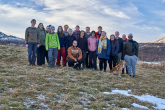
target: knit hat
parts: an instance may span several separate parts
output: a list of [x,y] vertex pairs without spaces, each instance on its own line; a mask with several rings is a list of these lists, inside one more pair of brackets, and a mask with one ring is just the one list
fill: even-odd
[[51,25],[50,30],[53,28],[54,28],[56,27],[52,26]]
[[129,34],[128,35],[128,36],[132,36],[133,39],[133,34],[131,33]]

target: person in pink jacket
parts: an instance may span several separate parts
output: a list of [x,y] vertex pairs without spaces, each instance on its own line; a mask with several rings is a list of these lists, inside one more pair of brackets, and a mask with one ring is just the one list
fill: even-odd
[[98,39],[97,39],[95,31],[92,31],[91,33],[91,37],[88,38],[88,44],[89,56],[89,60],[90,66],[92,70],[96,70],[96,50]]

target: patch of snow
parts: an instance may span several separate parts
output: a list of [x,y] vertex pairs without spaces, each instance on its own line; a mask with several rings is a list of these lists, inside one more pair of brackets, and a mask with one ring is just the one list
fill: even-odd
[[152,64],[156,64],[160,65],[162,63],[160,62],[149,62],[143,61],[143,63]]
[[150,109],[148,107],[144,106],[134,103],[132,104],[135,108],[148,109]]
[[154,96],[148,95],[136,96],[138,95],[129,94],[129,92],[125,90],[112,90],[112,92],[103,92],[103,94],[108,94],[106,95],[113,94],[121,94],[127,96],[132,96],[140,100],[141,101],[146,101],[150,103],[155,104],[158,106],[153,108],[158,109],[165,109],[165,99],[158,98]]
[[12,88],[8,88],[8,91],[12,91],[13,89]]
[[41,100],[45,100],[45,96],[42,94],[40,94],[40,96],[39,94],[37,98]]

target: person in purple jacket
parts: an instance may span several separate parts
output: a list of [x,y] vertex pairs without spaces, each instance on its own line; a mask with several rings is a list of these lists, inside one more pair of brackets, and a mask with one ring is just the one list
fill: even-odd
[[61,55],[62,57],[62,64],[64,68],[66,65],[66,52],[65,47],[67,42],[67,38],[63,32],[63,30],[62,26],[59,26],[57,32],[59,38],[60,46],[60,50],[58,50],[58,53],[56,65],[60,66],[60,65]]
[[96,36],[96,32],[94,31],[91,32],[91,37],[88,38],[88,44],[89,58],[89,62],[91,70],[96,70],[96,52],[97,44],[98,40]]
[[113,67],[115,67],[117,63],[117,56],[119,49],[119,44],[117,40],[116,38],[115,40],[115,35],[111,34],[113,35],[110,35],[110,39],[111,49],[109,59],[108,61],[109,65],[111,71],[112,67],[112,61],[113,63]]

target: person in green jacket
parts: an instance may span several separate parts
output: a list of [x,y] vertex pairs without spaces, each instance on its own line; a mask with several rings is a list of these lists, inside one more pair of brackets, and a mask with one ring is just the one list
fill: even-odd
[[128,72],[129,76],[131,76],[131,70],[132,68],[133,76],[134,77],[136,77],[136,66],[138,58],[139,50],[139,46],[137,42],[133,40],[133,34],[130,33],[128,36],[128,41],[124,43],[123,53],[124,59],[125,59]]
[[37,65],[40,66],[44,66],[45,64],[45,51],[46,53],[45,44],[45,40],[46,34],[45,29],[43,25],[43,23],[39,23],[38,28],[40,35],[40,44],[38,49],[37,50]]
[[60,45],[58,35],[53,31],[55,31],[55,27],[53,26],[51,26],[50,29],[50,33],[47,33],[46,35],[46,39],[45,43],[46,49],[48,52],[49,63],[49,67],[55,67],[54,64],[55,66],[55,61],[56,61],[58,53],[58,50],[60,50]]

